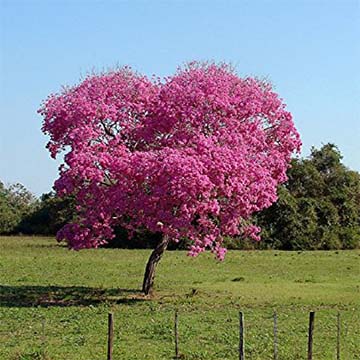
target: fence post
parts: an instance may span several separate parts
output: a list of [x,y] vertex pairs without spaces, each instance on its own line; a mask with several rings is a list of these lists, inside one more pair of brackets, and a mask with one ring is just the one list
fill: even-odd
[[274,322],[274,331],[274,360],[276,360],[278,359],[277,342],[278,342],[277,335],[277,315],[275,311],[273,316]]
[[46,357],[45,356],[46,352],[45,350],[46,344],[45,335],[46,337],[45,332],[45,327],[46,321],[45,317],[43,318],[42,319],[42,327],[41,344],[41,348],[42,356]]
[[244,316],[243,312],[239,312],[239,352],[239,360],[245,360],[244,343],[244,338],[245,334],[244,327]]
[[341,327],[340,320],[340,312],[338,312],[337,315],[337,358],[335,359],[340,360],[340,338],[341,330],[340,325]]
[[179,357],[178,340],[178,310],[175,310],[174,328],[175,340],[175,358],[178,359]]
[[113,359],[112,355],[113,351],[113,346],[114,330],[114,326],[113,313],[109,313],[108,316],[108,334],[107,353],[107,360],[111,360]]
[[308,360],[312,360],[313,340],[314,324],[315,312],[310,312],[309,317],[309,322],[308,341]]

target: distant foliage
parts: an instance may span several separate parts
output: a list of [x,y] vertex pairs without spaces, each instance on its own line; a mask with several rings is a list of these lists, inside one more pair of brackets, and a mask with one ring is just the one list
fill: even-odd
[[36,198],[21,184],[17,183],[11,185],[7,187],[0,181],[0,234],[10,234],[15,232],[21,221],[27,214],[31,213],[36,206],[37,202]]
[[300,140],[290,114],[269,83],[252,78],[239,78],[229,66],[204,63],[191,63],[163,81],[155,79],[151,81],[128,68],[87,78],[77,86],[65,89],[62,93],[49,96],[39,111],[44,118],[43,132],[51,137],[48,146],[53,157],[64,150],[66,158],[55,186],[59,194],[75,196],[77,215],[76,221],[66,225],[56,234],[59,240],[65,239],[73,249],[97,247],[114,238],[114,228],[121,226],[132,233],[140,230],[165,235],[175,242],[187,237],[191,243],[189,254],[195,256],[208,248],[221,260],[224,256],[223,237],[239,235],[259,240],[259,228],[249,222],[251,215],[271,205],[277,199],[276,188],[287,179],[286,172],[293,152],[300,149]]
[[34,207],[32,211],[23,216],[16,228],[14,232],[31,235],[54,235],[64,226],[72,221],[74,221],[76,217],[74,200],[71,196],[63,197],[58,197],[54,192],[50,192],[41,196],[36,207]]
[[257,215],[257,221],[263,230],[262,236],[263,240],[259,246],[288,250],[305,249],[350,249],[360,247],[360,174],[345,167],[341,162],[342,157],[336,146],[332,144],[326,144],[320,149],[312,149],[310,157],[306,159],[294,159],[291,167],[288,171],[288,181],[283,185],[279,187],[279,200],[269,208]]
[[17,234],[36,235],[54,235],[65,225],[75,219],[75,213],[74,202],[71,196],[60,198],[53,192],[44,194],[38,199],[20,183],[14,184],[7,187],[0,181],[0,234],[5,235]]

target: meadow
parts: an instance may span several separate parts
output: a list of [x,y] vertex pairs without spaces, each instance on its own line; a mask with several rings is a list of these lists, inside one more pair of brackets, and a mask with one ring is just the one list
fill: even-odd
[[29,360],[39,359],[58,360],[94,360],[106,358],[107,313],[113,311],[115,319],[114,359],[172,359],[174,355],[173,317],[176,308],[179,313],[179,346],[182,359],[237,359],[238,335],[238,311],[245,313],[247,359],[272,359],[272,317],[275,310],[278,315],[279,359],[305,359],[307,346],[308,311],[315,310],[314,359],[323,360],[335,359],[337,312],[341,314],[341,350],[343,360],[360,359],[360,251],[287,252],[277,251],[229,251],[224,262],[216,262],[211,254],[205,253],[194,259],[187,257],[184,251],[167,251],[157,269],[154,296],[146,298],[140,293],[143,271],[151,250],[98,249],[71,251],[51,238],[30,237],[0,237],[0,359]]

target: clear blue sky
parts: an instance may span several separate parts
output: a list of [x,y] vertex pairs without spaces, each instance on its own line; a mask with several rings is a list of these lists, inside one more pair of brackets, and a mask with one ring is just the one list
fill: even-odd
[[254,75],[270,79],[292,112],[303,141],[303,154],[307,155],[312,145],[319,146],[330,141],[338,145],[344,156],[345,165],[360,171],[360,50],[360,2],[355,0],[323,1],[239,1],[108,1],[74,0],[62,1],[0,0],[1,42],[0,53],[0,179],[4,182],[21,182],[37,195],[49,191],[57,175],[58,163],[50,158],[45,148],[47,138],[40,132],[41,118],[35,113],[40,103],[51,92],[58,91],[63,84],[74,84],[81,76],[92,70],[127,64],[148,75],[155,73],[161,76],[173,73],[178,65],[191,60],[218,60],[230,62],[235,65],[240,75]]

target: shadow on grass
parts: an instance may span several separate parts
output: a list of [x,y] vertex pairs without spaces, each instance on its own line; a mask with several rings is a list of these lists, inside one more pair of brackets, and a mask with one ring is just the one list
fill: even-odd
[[49,307],[55,306],[59,307],[74,306],[81,306],[98,305],[103,303],[112,304],[125,304],[130,305],[145,300],[139,290],[133,289],[112,289],[96,288],[77,286],[8,286],[0,285],[0,307],[32,307],[36,306]]

